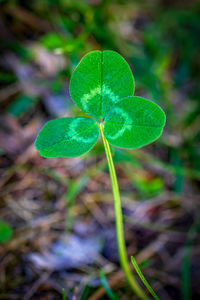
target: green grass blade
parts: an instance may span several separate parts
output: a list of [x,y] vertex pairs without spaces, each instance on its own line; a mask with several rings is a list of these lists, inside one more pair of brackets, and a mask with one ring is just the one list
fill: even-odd
[[69,232],[70,232],[71,229],[73,224],[73,217],[71,213],[71,210],[74,204],[75,199],[81,191],[87,184],[89,180],[89,177],[86,175],[84,175],[82,176],[76,180],[71,180],[69,183],[68,189],[65,196],[67,205],[66,218],[66,231]]
[[88,284],[86,284],[83,289],[83,290],[80,300],[87,300],[89,297],[88,298],[90,287]]
[[110,288],[107,282],[107,280],[103,271],[102,269],[100,272],[100,276],[101,282],[103,286],[106,291],[107,294],[110,299],[115,300],[119,300],[119,299]]
[[62,288],[62,298],[63,300],[67,300],[66,293],[65,294],[65,290],[66,289]]
[[0,218],[0,243],[4,243],[8,241],[12,236],[13,232],[12,228],[8,223],[3,221]]
[[181,299],[184,300],[191,300],[191,292],[190,275],[191,275],[190,268],[191,247],[192,246],[186,246],[184,250],[183,260],[182,262],[181,279],[181,293],[182,295]]
[[194,222],[190,229],[188,233],[187,239],[184,248],[183,259],[182,263],[181,278],[181,291],[182,297],[180,298],[184,300],[188,300],[192,299],[191,291],[190,274],[191,276],[190,264],[192,247],[194,240],[197,234],[200,230],[200,223],[198,219],[196,222]]
[[142,273],[136,261],[133,256],[131,256],[131,260],[134,267],[137,273],[141,280],[148,290],[155,300],[160,300],[160,298],[159,298],[151,287]]

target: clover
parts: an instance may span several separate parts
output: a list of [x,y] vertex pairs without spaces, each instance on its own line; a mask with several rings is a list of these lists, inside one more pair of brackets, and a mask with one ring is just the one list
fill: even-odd
[[110,145],[122,148],[135,149],[142,147],[156,140],[161,136],[166,120],[165,113],[158,105],[151,101],[142,97],[134,96],[135,82],[130,68],[127,62],[117,52],[106,50],[104,51],[92,51],[84,56],[74,71],[72,75],[69,88],[72,99],[78,107],[90,117],[62,118],[49,121],[42,129],[37,137],[35,145],[40,155],[47,158],[56,157],[73,157],[81,155],[89,151],[96,143],[101,133],[109,168],[112,186],[116,219],[116,230],[120,260],[122,267],[131,286],[140,299],[147,299],[147,297],[141,288],[137,283],[130,270],[126,252],[123,225],[123,220],[118,183],[110,149]]

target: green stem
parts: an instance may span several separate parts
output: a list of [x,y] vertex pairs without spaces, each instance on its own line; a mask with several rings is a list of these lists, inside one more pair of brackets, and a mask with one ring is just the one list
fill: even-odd
[[113,162],[109,144],[104,135],[103,126],[103,124],[100,124],[99,127],[100,129],[103,142],[108,163],[108,164],[112,186],[112,187],[114,202],[116,225],[116,231],[118,247],[120,262],[128,281],[134,292],[140,299],[149,299],[138,284],[131,271],[129,266],[129,262],[127,257],[126,250],[124,235],[123,222],[123,218],[121,205],[119,189],[114,164]]

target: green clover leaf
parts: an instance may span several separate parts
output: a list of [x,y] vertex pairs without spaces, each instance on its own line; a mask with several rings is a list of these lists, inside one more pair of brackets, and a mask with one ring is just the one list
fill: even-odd
[[146,99],[139,97],[134,96],[130,96],[121,100],[114,105],[109,112],[105,118],[104,133],[109,143],[115,146],[123,148],[139,148],[145,145],[150,143],[158,138],[162,134],[163,128],[165,124],[165,114],[158,105]]
[[159,138],[162,133],[166,120],[163,110],[156,104],[144,98],[133,96],[134,90],[134,79],[128,63],[117,53],[113,51],[107,50],[105,51],[93,51],[84,56],[73,73],[70,83],[70,93],[73,100],[81,110],[92,116],[94,118],[62,118],[54,120],[48,122],[40,132],[37,138],[35,145],[41,156],[48,157],[73,157],[81,155],[87,152],[94,146],[98,139],[99,133],[98,124],[103,123],[105,136],[109,143],[115,146],[123,148],[139,148]]
[[119,54],[113,51],[107,50],[105,51],[93,51],[84,56],[76,68],[72,76],[70,83],[70,93],[74,101],[81,110],[94,117],[98,120],[105,117],[111,106],[122,98],[133,95],[134,89],[134,81],[132,73],[128,64]]
[[49,158],[54,157],[73,157],[81,155],[89,151],[94,145],[97,141],[99,136],[99,129],[97,123],[93,119],[82,117],[75,118],[61,118],[49,121],[45,125],[40,132],[37,138],[35,145],[41,156]]

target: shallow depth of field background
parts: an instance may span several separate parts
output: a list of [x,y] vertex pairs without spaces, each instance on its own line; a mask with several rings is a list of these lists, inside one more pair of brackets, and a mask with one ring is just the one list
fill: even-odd
[[[62,299],[62,287],[66,292],[67,299],[80,300],[116,299],[129,300],[137,299],[130,290],[119,266],[115,233],[113,202],[111,186],[101,139],[92,151],[80,157],[48,159],[41,158],[33,145],[38,132],[47,120],[63,116],[84,116],[71,100],[68,87],[72,72],[82,56],[89,51],[97,49],[109,49],[117,51],[126,58],[134,74],[136,85],[135,94],[153,100],[166,111],[167,121],[163,136],[153,144],[139,150],[122,150],[112,148],[121,192],[128,256],[134,255],[150,284],[162,300],[181,300],[200,299],[200,130],[200,1],[144,0],[137,1],[119,0],[33,0],[0,0],[0,174],[0,299],[41,300]],[[106,280],[111,288],[106,290]]]

